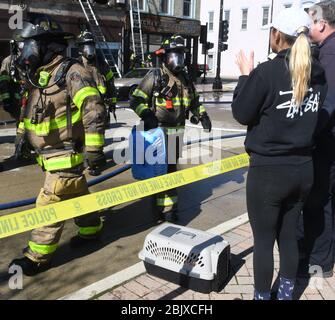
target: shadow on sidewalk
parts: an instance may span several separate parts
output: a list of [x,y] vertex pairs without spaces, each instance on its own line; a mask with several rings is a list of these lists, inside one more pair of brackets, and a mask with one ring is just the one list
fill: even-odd
[[[244,258],[253,252],[253,247],[251,247],[238,254],[231,254],[230,266],[230,270],[229,275],[219,290],[219,292],[223,290],[225,287],[237,273],[240,268],[245,264],[245,262]],[[188,290],[188,288],[179,287],[168,294],[160,298],[159,300],[169,300],[173,299],[182,294]]]

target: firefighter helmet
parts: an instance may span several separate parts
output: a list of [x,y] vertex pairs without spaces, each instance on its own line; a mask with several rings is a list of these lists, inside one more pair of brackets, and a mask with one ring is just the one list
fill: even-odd
[[42,39],[51,40],[55,38],[58,38],[66,40],[73,38],[73,34],[64,32],[60,25],[49,16],[47,15],[36,15],[31,22],[26,21],[24,22],[22,30],[13,34],[18,39],[13,39],[17,41],[27,39],[36,39],[34,40]]
[[184,38],[178,35],[175,35],[170,38],[165,40],[162,44],[161,49],[164,49],[165,52],[174,51],[185,51],[185,42]]
[[76,40],[76,42],[77,46],[81,46],[87,44],[93,44],[95,43],[95,39],[92,33],[88,31],[82,31],[78,36]]

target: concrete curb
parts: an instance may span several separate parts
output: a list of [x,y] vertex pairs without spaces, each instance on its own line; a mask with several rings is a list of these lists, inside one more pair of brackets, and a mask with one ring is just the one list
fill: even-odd
[[[131,280],[146,272],[143,262],[140,262],[130,267],[123,270],[92,284],[77,291],[60,298],[57,300],[86,300],[91,299],[96,296],[101,294],[115,287]],[[246,223],[249,221],[247,212],[237,217],[223,223],[215,227],[206,231],[211,233],[221,235]]]

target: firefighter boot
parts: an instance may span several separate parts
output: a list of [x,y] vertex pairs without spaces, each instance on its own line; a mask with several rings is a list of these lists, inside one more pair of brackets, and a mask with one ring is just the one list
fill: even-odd
[[33,276],[37,274],[45,271],[50,268],[50,262],[45,262],[41,263],[35,262],[28,258],[28,257],[25,257],[21,258],[15,259],[10,263],[9,268],[10,268],[15,265],[20,267],[22,268],[22,272],[27,276]]

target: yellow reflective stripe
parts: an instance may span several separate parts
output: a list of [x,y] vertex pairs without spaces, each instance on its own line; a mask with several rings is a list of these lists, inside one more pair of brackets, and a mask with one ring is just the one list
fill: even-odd
[[114,77],[114,75],[111,69],[106,75],[106,80],[108,81]]
[[93,235],[97,233],[101,230],[103,226],[102,221],[99,226],[87,227],[80,227],[79,230],[79,235],[85,235],[83,236]]
[[18,129],[24,130],[25,128],[24,122],[22,120],[19,124]]
[[201,114],[205,112],[206,112],[206,110],[204,106],[202,105],[201,104],[198,108],[198,113]]
[[31,241],[30,240],[28,244],[30,249],[35,253],[41,254],[44,255],[50,254],[56,251],[58,244],[43,245],[35,243],[36,242]]
[[158,106],[165,107],[166,105],[166,100],[162,98],[156,98],[156,106]]
[[146,100],[150,99],[149,98],[149,97],[146,93],[141,90],[137,88],[137,90],[136,88],[132,95],[135,97],[140,97]]
[[141,116],[142,113],[145,109],[149,109],[148,104],[140,104],[140,105],[136,107],[135,112],[138,116]]
[[[67,119],[65,114],[64,116],[54,119],[53,119],[49,122],[45,122],[38,124],[32,124],[30,119],[25,118],[24,121],[24,128],[31,131],[34,131],[36,135],[41,136],[43,136],[48,135],[51,130],[59,129],[64,128],[67,126]],[[81,112],[78,110],[72,113],[72,124],[74,124],[81,120]]]
[[86,133],[85,136],[85,145],[88,146],[103,146],[104,144],[104,136],[103,134],[91,133]]
[[98,89],[101,94],[106,94],[107,90],[108,89],[104,86],[100,85],[98,85]]
[[19,100],[21,100],[21,95],[19,93],[15,93],[14,97]]
[[10,81],[10,76],[8,75],[1,75],[0,77],[0,81]]
[[83,163],[84,159],[84,158],[83,154],[70,154],[72,155],[61,157],[57,157],[45,160],[44,160],[42,156],[39,156],[39,160],[38,162],[46,171],[50,171],[73,168],[78,165]]
[[117,97],[112,97],[111,99],[112,103],[117,103]]
[[178,201],[178,200],[177,196],[169,197],[168,196],[164,198],[157,198],[157,200],[156,204],[159,206],[165,206],[163,207],[171,206],[177,203]]
[[80,109],[81,109],[83,103],[86,98],[90,96],[100,96],[100,94],[97,88],[91,87],[85,87],[81,89],[75,94],[75,95],[73,99],[74,104]]
[[36,160],[39,166],[43,168],[43,160],[42,156],[38,155],[36,156]]

